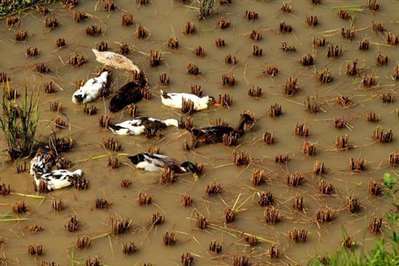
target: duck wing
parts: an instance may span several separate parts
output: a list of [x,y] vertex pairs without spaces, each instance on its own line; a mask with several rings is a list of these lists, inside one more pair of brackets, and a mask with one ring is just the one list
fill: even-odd
[[162,168],[165,166],[165,161],[162,159],[161,159],[154,157],[150,157],[146,156],[144,160],[146,162],[151,165],[153,165],[157,167]]
[[201,134],[208,135],[217,135],[222,134],[220,135],[227,134],[235,130],[231,127],[227,126],[210,126],[212,127],[196,128],[191,131],[193,132],[197,135],[203,135]]
[[144,121],[142,121],[142,123],[145,127],[145,128],[157,131],[157,130],[161,129],[165,129],[167,127],[165,123],[160,120],[150,118]]
[[98,77],[90,79],[83,85],[82,89],[84,90],[88,90],[90,93],[97,94],[103,89],[105,84],[103,81],[103,80]]
[[178,97],[183,99],[183,98],[187,100],[190,100],[194,102],[200,100],[201,98],[194,94],[186,93],[170,93],[171,95],[171,97]]
[[[197,96],[197,95],[186,93],[167,93],[161,90],[161,99],[163,104],[172,107],[177,108],[181,108],[183,100],[189,100],[193,102],[196,109],[204,109],[200,107],[204,104],[202,104],[203,99]],[[207,99],[206,102],[208,101]]]
[[75,175],[71,172],[67,170],[62,169],[60,170],[54,170],[41,176],[40,180],[44,181],[47,185],[48,190],[54,190],[59,189],[70,186],[72,183],[71,178]]
[[136,103],[143,99],[143,95],[141,91],[141,88],[137,82],[129,82],[122,87],[115,96],[112,97],[109,106],[111,108],[109,108],[111,112],[117,112],[121,110],[128,105],[132,103]]
[[211,127],[199,128],[194,128],[191,130],[191,134],[199,141],[205,143],[219,143],[223,141],[223,138],[224,134],[229,134],[234,131],[234,129],[228,126],[213,126]]
[[144,116],[144,118],[137,118],[132,120],[128,120],[123,122],[112,125],[109,125],[109,128],[113,133],[121,135],[139,135],[145,132],[145,125],[143,125],[143,121],[147,120]]
[[140,70],[137,65],[136,65],[128,58],[120,54],[112,52],[106,51],[102,52],[95,49],[91,49],[95,55],[97,61],[108,66],[115,67],[113,68],[136,72],[139,74]]
[[116,124],[118,126],[130,128],[128,127],[135,127],[143,125],[147,120],[147,118],[145,117],[139,117],[131,120],[129,120]]
[[174,164],[177,164],[177,161],[165,155],[159,154],[147,154],[146,153],[145,158],[147,161],[147,162],[152,163],[160,167],[170,166]]

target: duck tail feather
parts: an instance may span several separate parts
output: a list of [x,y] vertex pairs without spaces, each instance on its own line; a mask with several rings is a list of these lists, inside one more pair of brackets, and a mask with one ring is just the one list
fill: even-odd
[[83,171],[80,169],[76,169],[78,170],[73,171],[73,173],[72,173],[74,177],[81,177],[83,175]]

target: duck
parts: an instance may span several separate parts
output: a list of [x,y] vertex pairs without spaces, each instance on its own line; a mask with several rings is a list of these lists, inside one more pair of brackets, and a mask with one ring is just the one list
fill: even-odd
[[204,110],[208,108],[209,104],[213,102],[214,98],[210,96],[206,96],[200,97],[194,94],[186,93],[169,93],[165,92],[162,90],[160,90],[161,96],[161,100],[163,105],[178,109],[181,109],[183,104],[183,100],[189,100],[193,102],[194,104],[194,110],[197,111]]
[[44,183],[45,184],[48,191],[52,191],[68,187],[72,185],[74,180],[83,176],[83,171],[80,169],[74,171],[70,171],[65,169],[59,169],[57,170],[53,170],[40,176],[34,176],[34,183],[36,187],[37,190],[39,190],[40,185]]
[[40,176],[50,171],[55,163],[56,157],[55,152],[54,154],[51,150],[44,148],[39,148],[35,155],[30,162],[30,167],[29,171],[30,175],[35,176]]
[[130,59],[120,54],[114,52],[108,51],[100,51],[96,49],[92,49],[97,61],[107,66],[112,67],[116,69],[125,70],[130,72],[134,72],[139,73],[140,71],[139,67],[133,63]]
[[111,124],[108,128],[110,129],[112,133],[120,135],[140,135],[144,133],[149,136],[153,136],[160,130],[165,129],[170,126],[178,127],[180,125],[176,119],[168,119],[162,120],[154,118],[148,117],[142,116],[144,117],[139,117],[119,123],[115,124]]
[[129,104],[136,103],[142,100],[144,96],[142,90],[148,85],[148,81],[144,74],[138,74],[138,78],[125,84],[118,90],[117,94],[112,97],[109,104],[109,108],[111,112],[117,112],[121,110]]
[[104,91],[107,87],[108,83],[109,72],[107,71],[103,71],[98,77],[92,78],[86,81],[84,85],[74,92],[72,96],[72,102],[76,104],[85,104],[93,101],[97,99]]
[[29,172],[33,177],[36,190],[40,190],[40,187],[44,184],[47,190],[51,191],[64,188],[70,186],[75,179],[82,177],[83,173],[82,169],[78,169],[74,171],[63,169],[51,170],[56,163],[57,155],[48,147],[43,148],[39,148],[35,155],[32,159],[30,163],[30,168]]
[[243,136],[248,128],[252,128],[255,123],[255,119],[252,114],[246,113],[241,114],[239,123],[236,128],[226,125],[221,125],[199,128],[193,128],[189,130],[194,140],[194,148],[198,144],[214,144],[223,142],[223,137],[225,134],[235,136],[233,137],[239,138]]
[[149,153],[145,152],[143,153],[139,153],[132,156],[128,156],[128,159],[134,164],[136,168],[151,172],[157,172],[163,169],[168,167],[172,169],[175,173],[179,174],[191,172],[194,174],[198,174],[200,171],[197,165],[190,161],[186,161],[182,163],[178,163],[175,159],[172,159],[166,155],[154,153]]

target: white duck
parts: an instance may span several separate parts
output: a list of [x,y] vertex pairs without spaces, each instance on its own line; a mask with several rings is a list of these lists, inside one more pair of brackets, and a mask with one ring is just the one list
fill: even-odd
[[140,73],[140,70],[138,66],[134,64],[131,60],[124,56],[120,54],[108,51],[99,51],[96,49],[92,49],[92,50],[96,57],[96,60],[101,63],[107,66],[114,67],[112,68],[130,71],[138,73]]
[[207,109],[209,104],[213,101],[213,97],[209,96],[200,97],[194,94],[186,93],[169,93],[163,92],[161,89],[161,100],[164,105],[178,109],[181,109],[183,104],[183,99],[192,101],[194,104],[194,110],[197,111]]
[[109,125],[109,129],[115,134],[122,135],[140,135],[146,132],[150,132],[153,136],[158,130],[166,129],[168,126],[172,126],[179,127],[177,119],[170,119],[162,120],[154,118],[146,117],[138,117],[131,120],[128,120],[120,123],[114,124]]
[[73,182],[74,179],[80,178],[83,174],[82,170],[80,169],[73,171],[71,171],[63,169],[58,169],[60,170],[53,170],[40,176],[38,176],[34,175],[34,181],[37,189],[39,189],[41,183],[42,183],[46,184],[48,192],[49,191],[51,191],[60,189],[71,186]]
[[84,104],[95,100],[100,96],[102,91],[105,90],[107,85],[109,73],[108,71],[104,71],[97,77],[87,80],[84,85],[80,87],[77,91],[75,91],[72,97],[72,99],[73,103],[78,104],[82,103]]
[[156,172],[161,170],[167,167],[171,168],[174,172],[179,174],[184,173],[191,172],[195,174],[200,172],[199,168],[195,163],[188,161],[182,163],[178,163],[176,160],[172,159],[165,155],[154,153],[149,153],[145,152],[143,153],[139,153],[135,155],[128,157],[130,161],[134,164],[136,168],[151,172]]

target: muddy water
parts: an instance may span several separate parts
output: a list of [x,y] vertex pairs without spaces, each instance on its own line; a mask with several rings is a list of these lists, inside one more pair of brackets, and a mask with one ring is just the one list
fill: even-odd
[[[387,199],[370,196],[367,191],[369,180],[381,181],[382,174],[389,169],[388,155],[398,149],[398,118],[394,111],[398,103],[383,104],[379,95],[389,92],[396,97],[398,85],[391,78],[392,70],[398,61],[398,48],[386,45],[384,35],[372,32],[371,21],[383,22],[388,31],[397,32],[399,5],[395,0],[385,0],[380,11],[373,13],[366,8],[355,16],[353,23],[357,31],[354,41],[341,38],[340,27],[350,27],[350,22],[339,19],[335,6],[344,5],[344,1],[327,1],[315,7],[308,0],[292,1],[293,13],[287,14],[280,12],[281,1],[236,1],[231,5],[218,8],[218,14],[206,21],[198,22],[195,10],[176,1],[152,0],[150,5],[138,7],[130,1],[117,0],[118,11],[106,12],[94,1],[83,1],[76,9],[90,13],[90,19],[79,24],[73,22],[72,13],[57,5],[51,7],[51,13],[59,19],[60,26],[51,31],[44,27],[44,18],[35,11],[21,14],[22,22],[19,28],[28,31],[29,37],[25,42],[14,42],[16,28],[8,29],[3,22],[0,28],[0,70],[10,74],[13,86],[21,92],[24,86],[40,92],[40,119],[39,139],[45,139],[54,127],[53,121],[58,115],[69,121],[70,129],[56,130],[59,136],[71,136],[76,142],[75,148],[64,156],[74,162],[73,168],[82,168],[91,186],[86,192],[69,189],[45,194],[45,201],[13,195],[1,198],[0,214],[12,213],[11,207],[16,201],[25,200],[29,209],[23,222],[2,223],[0,227],[1,251],[11,265],[35,265],[44,260],[66,265],[75,265],[91,256],[99,256],[104,265],[141,265],[148,262],[157,265],[179,265],[182,253],[193,253],[196,265],[232,265],[232,256],[247,255],[252,263],[263,265],[273,263],[285,265],[305,264],[311,257],[329,252],[340,246],[345,231],[360,244],[360,248],[367,248],[378,236],[369,233],[367,227],[371,217],[383,215],[390,207]],[[257,123],[253,130],[245,135],[237,149],[248,152],[253,160],[249,167],[237,167],[232,164],[232,148],[221,145],[202,146],[193,152],[183,151],[182,145],[188,134],[182,130],[168,129],[161,140],[142,137],[117,137],[126,153],[142,152],[152,145],[159,146],[162,152],[180,160],[190,159],[205,164],[206,174],[197,181],[190,176],[183,176],[173,185],[159,185],[159,174],[151,174],[136,170],[122,157],[123,166],[115,170],[107,167],[107,157],[95,160],[85,160],[93,156],[106,154],[101,141],[112,134],[98,126],[98,117],[105,112],[109,98],[94,102],[99,111],[96,116],[85,116],[81,107],[71,103],[75,81],[92,77],[99,66],[90,50],[101,41],[107,41],[113,51],[117,51],[121,42],[129,43],[132,53],[128,56],[143,69],[149,77],[154,98],[138,104],[140,114],[160,118],[181,117],[180,113],[162,106],[159,97],[159,74],[165,72],[171,77],[171,84],[164,90],[188,92],[192,84],[199,84],[208,95],[230,93],[234,102],[230,109],[215,108],[193,115],[195,126],[207,126],[210,120],[221,118],[235,126],[242,111],[249,110],[256,114]],[[33,194],[32,179],[28,173],[16,174],[15,164],[8,163],[5,152],[2,157],[0,182],[10,184],[14,192]],[[259,191],[270,191],[275,198],[275,205],[282,213],[282,221],[275,225],[266,225],[263,216],[264,209],[258,206],[255,193]],[[363,73],[374,73],[378,78],[378,85],[370,89],[362,88],[361,77],[352,78],[345,75],[346,63],[358,59]],[[318,188],[320,177],[313,176],[312,170],[315,160],[324,161],[328,169],[325,180],[335,186],[336,194],[328,196],[320,194]],[[318,154],[309,158],[302,153],[303,138],[294,135],[293,131],[297,122],[304,122],[312,131],[307,141],[317,144]],[[116,236],[103,236],[110,231],[110,218],[114,215],[130,218],[134,221],[133,229],[127,234]],[[312,49],[313,36],[325,36],[329,42],[343,47],[343,56],[336,59],[326,58],[327,48]],[[394,142],[386,144],[374,143],[370,136],[377,125],[394,130]],[[318,226],[315,213],[325,205],[336,210],[336,220]],[[289,76],[297,77],[301,91],[294,97],[283,96],[283,85]],[[313,115],[305,110],[303,103],[307,96],[318,96],[324,111]],[[294,228],[309,230],[308,242],[297,245],[288,239],[288,231]],[[254,188],[248,179],[254,169],[263,169],[269,174],[266,184]],[[286,174],[297,171],[305,173],[305,185],[293,188],[286,185]],[[349,151],[339,152],[335,150],[335,137],[347,134],[355,148]],[[351,157],[367,159],[367,171],[355,174],[349,170],[348,162]],[[359,214],[350,214],[345,207],[345,198],[351,195],[358,197],[363,207]],[[224,225],[224,208],[233,206],[237,199],[240,210],[234,223]],[[332,72],[334,82],[322,86],[315,78],[315,71],[326,67]],[[79,69],[67,64],[68,57],[75,52],[83,55],[90,61]],[[74,233],[67,232],[63,226],[71,215],[76,215],[81,222],[81,229]],[[151,48],[162,51],[162,66],[150,68],[148,55]],[[207,197],[205,186],[214,181],[224,186],[222,195]],[[143,191],[152,194],[154,204],[145,208],[138,205],[137,194]],[[45,248],[45,256],[37,258],[28,255],[27,249],[29,244],[42,244]],[[76,239],[83,234],[93,238],[91,247],[86,250],[76,250]],[[178,242],[172,247],[163,246],[162,237],[166,231],[176,231]],[[223,254],[216,256],[208,254],[208,245],[212,239],[223,243]],[[270,118],[265,111],[274,103],[282,104],[284,115],[278,118]],[[302,214],[292,209],[292,199],[298,193],[304,196],[305,210]],[[133,240],[140,251],[130,257],[122,254],[122,244]],[[195,212],[207,217],[212,226],[204,231],[195,226]],[[114,71],[113,92],[129,80],[129,75]],[[232,72],[238,82],[233,88],[221,86],[221,75]],[[315,56],[315,66],[305,68],[297,61],[307,52]],[[245,232],[258,236],[260,244],[251,248],[238,232]],[[344,117],[350,121],[351,129],[334,129],[334,117]],[[101,26],[103,33],[98,38],[85,35],[86,27],[93,24]],[[270,78],[261,73],[268,64],[276,65],[280,71],[278,77]],[[51,68],[51,74],[41,75],[33,71],[33,64],[43,62]],[[148,39],[140,40],[135,37],[135,29],[140,23],[151,33]],[[181,208],[180,196],[188,192],[195,200],[192,208]],[[135,26],[121,27],[121,17],[124,12],[134,14]],[[167,219],[163,225],[151,227],[151,215],[158,211]],[[109,210],[96,210],[95,198],[104,198],[113,203]],[[248,96],[247,91],[251,86],[261,86],[265,95],[257,99]],[[287,166],[282,167],[274,163],[274,156],[287,153],[291,159]],[[52,80],[60,87],[56,94],[44,94],[43,85]],[[58,213],[51,209],[51,199],[62,199],[67,209]],[[273,243],[280,247],[280,259],[271,260],[266,253]],[[197,34],[186,36],[181,32],[187,21],[194,21]],[[188,63],[197,64],[202,72],[200,76],[190,76],[185,72]],[[344,108],[336,104],[335,97],[350,96],[354,105]],[[64,114],[49,112],[49,101],[59,101],[64,108]],[[280,34],[277,27],[282,20],[294,27],[292,34]],[[297,53],[285,54],[280,50],[281,40],[297,47]],[[274,132],[276,144],[267,145],[261,140],[265,131]],[[178,38],[181,48],[177,50],[167,49],[167,41],[172,35]],[[257,11],[260,18],[252,23],[243,17],[246,9]],[[365,113],[371,111],[381,115],[380,123],[366,122]],[[231,21],[231,27],[222,31],[216,24],[221,15]],[[319,25],[313,28],[306,26],[305,18],[310,15],[318,15]],[[26,58],[25,51],[28,47],[38,47],[41,54],[36,58]],[[365,37],[372,43],[369,51],[358,51],[358,42]],[[376,66],[378,52],[389,56],[389,65]],[[255,29],[263,33],[263,39],[256,43],[247,36]],[[226,54],[235,55],[240,62],[234,66],[224,64]],[[252,56],[253,43],[264,49],[262,58]],[[34,224],[42,225],[45,231],[32,234],[27,228]],[[56,49],[55,40],[62,37],[67,41],[67,48]],[[205,48],[206,57],[196,57],[193,51],[199,45]],[[129,118],[124,111],[112,115],[115,122]],[[120,188],[120,181],[124,178],[131,180],[133,185],[127,189]],[[226,48],[216,48],[214,42],[219,36],[225,40]],[[365,4],[366,1],[350,1],[354,4]],[[2,150],[6,146],[1,139]]]

